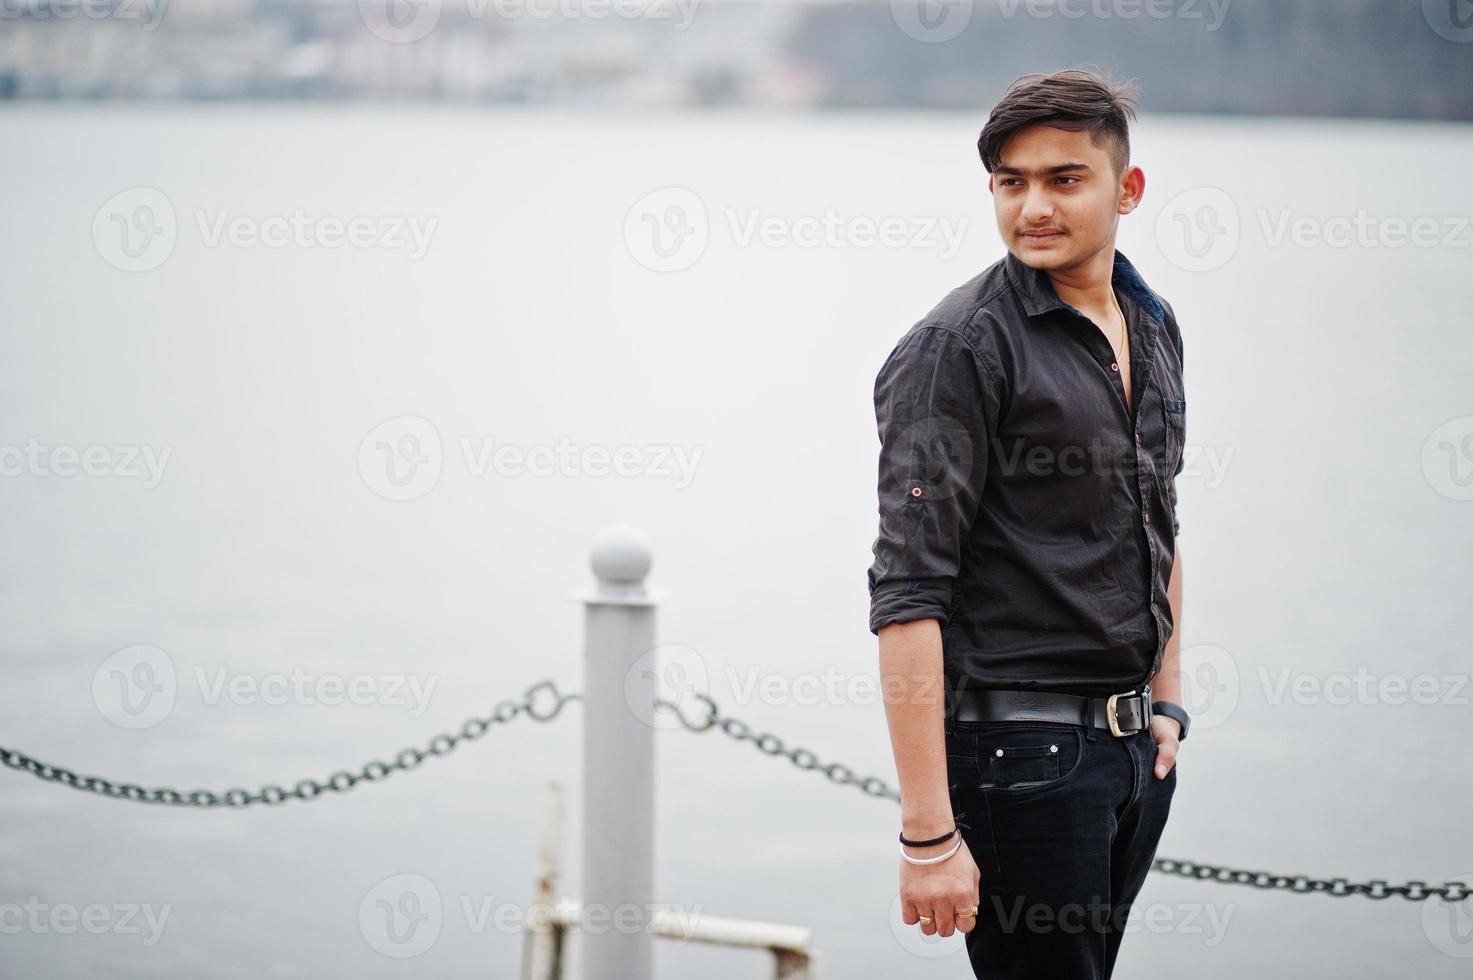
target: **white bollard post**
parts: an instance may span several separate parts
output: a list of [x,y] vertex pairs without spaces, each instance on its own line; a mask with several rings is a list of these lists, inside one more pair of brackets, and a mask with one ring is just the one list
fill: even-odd
[[590,558],[597,583],[593,592],[578,596],[585,604],[585,645],[583,767],[583,881],[582,920],[578,933],[582,980],[653,980],[655,930],[649,924],[653,914],[655,777],[653,707],[658,691],[652,662],[646,672],[635,665],[655,648],[655,606],[661,597],[646,590],[645,580],[653,560],[649,540],[637,529],[622,525],[604,529],[594,540]]

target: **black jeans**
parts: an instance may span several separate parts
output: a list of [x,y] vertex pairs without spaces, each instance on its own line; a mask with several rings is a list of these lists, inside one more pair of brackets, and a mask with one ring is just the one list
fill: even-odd
[[1156,748],[1149,728],[1123,738],[1092,726],[1044,722],[959,722],[946,718],[948,780],[955,820],[980,872],[980,905],[976,924],[965,940],[973,970],[979,980],[1104,980],[1112,974],[1129,911],[1152,864],[1176,784],[1175,766],[1163,780],[1154,774]]

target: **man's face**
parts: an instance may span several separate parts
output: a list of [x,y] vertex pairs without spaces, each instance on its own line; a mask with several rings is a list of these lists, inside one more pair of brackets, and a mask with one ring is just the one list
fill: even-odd
[[1037,123],[1019,130],[1005,145],[989,182],[1000,232],[1009,250],[1028,266],[1048,270],[1065,270],[1080,264],[1113,242],[1119,216],[1135,209],[1144,187],[1144,176],[1137,166],[1116,177],[1107,148],[1095,145],[1086,131],[1068,131]]

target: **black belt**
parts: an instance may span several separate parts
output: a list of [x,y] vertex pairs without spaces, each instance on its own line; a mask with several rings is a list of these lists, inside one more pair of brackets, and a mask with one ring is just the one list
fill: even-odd
[[1140,689],[1104,697],[1096,697],[1049,692],[1016,690],[966,689],[956,695],[950,718],[957,721],[1041,721],[1093,726],[1108,730],[1116,737],[1129,736],[1149,727],[1151,715],[1150,689],[1148,685]]

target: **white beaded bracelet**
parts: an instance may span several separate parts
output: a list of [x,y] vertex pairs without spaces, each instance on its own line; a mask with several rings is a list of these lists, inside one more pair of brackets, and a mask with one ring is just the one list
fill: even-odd
[[942,855],[931,858],[915,858],[906,853],[902,844],[901,853],[903,858],[910,863],[916,865],[932,865],[944,861],[956,853],[960,848],[963,842],[962,836],[958,832],[956,844]]

